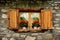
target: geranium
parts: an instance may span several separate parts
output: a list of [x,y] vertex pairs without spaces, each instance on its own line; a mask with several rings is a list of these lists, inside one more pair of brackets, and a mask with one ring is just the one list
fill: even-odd
[[19,23],[21,28],[24,27],[26,27],[27,29],[28,25],[28,21],[26,20],[20,20]]
[[28,25],[28,21],[23,17],[20,17],[20,19],[19,23],[21,28],[24,27],[26,27],[27,29]]
[[33,21],[32,25],[33,29],[35,27],[39,27],[40,25],[39,21],[38,20],[34,20],[36,21]]
[[19,23],[25,22],[24,23],[28,24],[28,21],[26,20],[20,20]]

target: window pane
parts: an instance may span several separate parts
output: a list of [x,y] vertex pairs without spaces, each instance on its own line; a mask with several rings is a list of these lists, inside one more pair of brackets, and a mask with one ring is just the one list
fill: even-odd
[[26,29],[28,28],[28,13],[24,12],[20,12],[20,18],[19,16],[20,21],[19,19],[19,24],[20,28],[25,30]]
[[20,15],[20,17],[24,17],[27,21],[28,19],[28,13],[25,12],[21,12]]
[[34,29],[38,29],[40,26],[39,22],[40,20],[40,13],[32,13],[31,17],[32,19],[32,28]]

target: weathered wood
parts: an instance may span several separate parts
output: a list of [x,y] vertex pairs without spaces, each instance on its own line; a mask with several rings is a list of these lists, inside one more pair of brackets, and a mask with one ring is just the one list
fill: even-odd
[[51,9],[49,9],[45,10],[47,9],[41,11],[41,19],[42,25],[41,25],[43,29],[52,29],[53,26],[52,21],[52,13]]
[[18,11],[14,9],[9,9],[8,13],[9,17],[9,29],[17,29],[18,27],[16,26],[18,26],[17,22],[18,18],[17,20],[18,15]]

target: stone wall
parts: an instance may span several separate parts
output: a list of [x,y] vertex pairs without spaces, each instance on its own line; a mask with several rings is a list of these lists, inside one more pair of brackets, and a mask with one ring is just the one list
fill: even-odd
[[[46,9],[51,8],[53,12],[53,26],[54,24],[53,28],[54,27],[53,33],[49,33],[49,31],[48,31],[44,33],[15,33],[15,32],[8,29],[7,30],[8,24],[8,23],[7,19],[8,21],[7,17],[8,19],[7,10],[11,7],[3,7],[5,6],[1,7],[0,8],[0,40],[60,40],[59,36],[60,38],[60,4],[59,6],[60,2],[60,1],[54,1],[50,3],[50,6],[48,5],[45,7]],[[37,6],[37,8],[38,8],[38,7]]]

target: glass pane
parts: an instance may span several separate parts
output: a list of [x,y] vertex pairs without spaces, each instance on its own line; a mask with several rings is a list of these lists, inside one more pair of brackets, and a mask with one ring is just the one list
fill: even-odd
[[28,19],[28,13],[22,12],[20,13],[20,17],[24,17],[27,21]]
[[40,17],[40,13],[32,13],[31,17],[32,19],[32,27],[33,29],[37,29],[38,28],[39,30],[40,24],[39,25]]
[[19,24],[20,28],[25,30],[26,29],[28,28],[28,13],[24,12],[20,12],[20,18],[19,16],[20,21],[19,19]]
[[31,17],[33,18],[34,17],[38,17],[39,19],[39,13],[32,13]]

